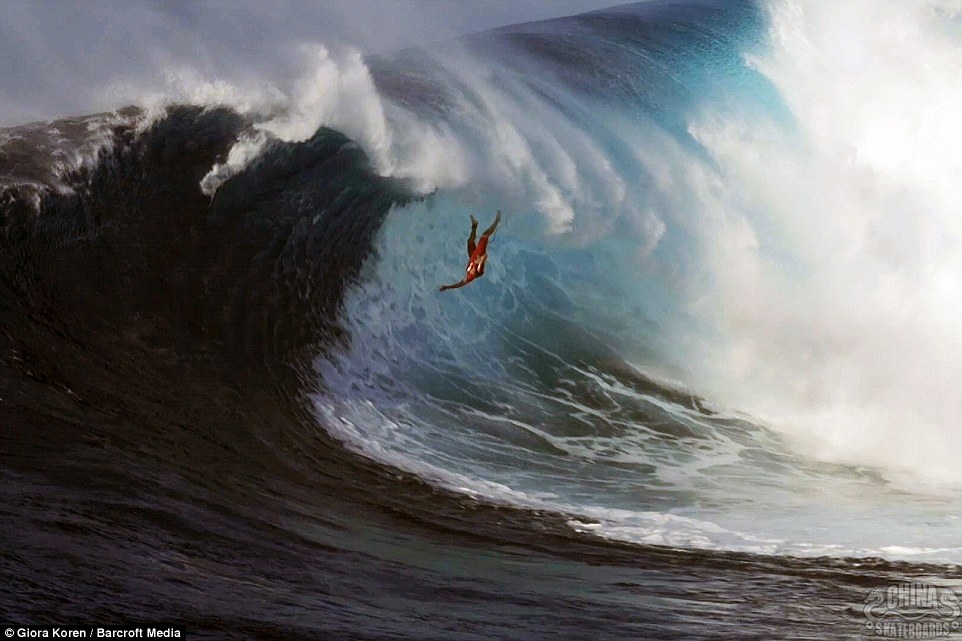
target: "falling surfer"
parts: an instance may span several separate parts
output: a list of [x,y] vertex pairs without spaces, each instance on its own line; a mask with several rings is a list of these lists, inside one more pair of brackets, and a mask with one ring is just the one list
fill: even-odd
[[501,219],[501,213],[498,209],[494,222],[482,234],[480,240],[475,244],[478,221],[471,215],[471,232],[467,242],[467,250],[469,259],[466,269],[466,276],[456,284],[440,286],[440,291],[462,287],[484,274],[484,269],[487,258],[487,247],[490,237],[494,234]]

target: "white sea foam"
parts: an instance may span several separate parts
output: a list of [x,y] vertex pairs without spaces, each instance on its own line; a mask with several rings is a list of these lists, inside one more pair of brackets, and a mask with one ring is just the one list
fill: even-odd
[[[905,545],[900,542],[919,533],[879,514],[845,524],[851,515],[837,516],[833,512],[837,507],[810,507],[798,513],[798,504],[790,510],[735,515],[707,508],[696,514],[605,506],[605,493],[587,480],[577,496],[568,495],[564,488],[568,482],[556,485],[557,491],[540,490],[523,480],[525,474],[496,475],[465,449],[461,461],[444,454],[441,449],[421,439],[430,429],[390,418],[373,402],[356,399],[333,398],[318,394],[315,398],[315,410],[330,433],[356,451],[456,493],[491,503],[568,515],[567,524],[576,532],[624,542],[668,547],[734,551],[766,555],[854,557],[878,557],[935,563],[959,563],[962,557],[958,539],[952,541],[950,524],[934,532],[931,543],[944,541],[945,545]],[[663,479],[675,485],[698,475],[697,470],[689,470],[674,479]],[[620,463],[640,462],[636,459],[621,459]],[[877,524],[888,522],[889,528],[879,528]],[[453,438],[478,438],[462,434]]]
[[780,426],[818,457],[911,472],[926,485],[962,484],[962,332],[962,194],[957,187],[962,165],[962,86],[957,82],[962,66],[959,44],[928,11],[933,5],[922,1],[825,3],[793,0],[771,2],[770,45],[749,61],[775,84],[795,120],[792,126],[782,120],[707,109],[689,130],[721,164],[720,173],[689,176],[704,213],[703,254],[711,285],[698,290],[692,310],[719,328],[725,340],[707,346],[695,374],[708,394]]
[[246,168],[262,151],[269,140],[267,135],[259,132],[252,135],[242,135],[229,151],[226,161],[222,163],[216,163],[200,182],[201,191],[208,196],[213,196],[217,189],[226,181]]

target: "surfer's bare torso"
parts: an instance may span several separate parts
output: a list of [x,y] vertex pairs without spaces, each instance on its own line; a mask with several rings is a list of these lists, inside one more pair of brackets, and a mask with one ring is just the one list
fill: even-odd
[[440,291],[462,287],[477,278],[483,276],[487,257],[487,248],[489,240],[496,230],[501,218],[501,213],[499,209],[492,225],[482,233],[480,239],[475,242],[478,221],[471,215],[472,224],[467,246],[468,254],[468,261],[465,277],[457,283],[440,287]]

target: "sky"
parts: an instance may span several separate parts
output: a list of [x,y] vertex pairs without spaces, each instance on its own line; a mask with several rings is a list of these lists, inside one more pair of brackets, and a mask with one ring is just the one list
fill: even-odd
[[368,54],[380,54],[510,24],[573,14],[622,3],[618,0],[543,0],[524,2],[511,0],[104,0],[3,0],[0,4],[0,127],[119,107],[133,95],[162,87],[167,73],[188,69],[207,80],[226,80],[268,78],[291,71],[291,55],[297,45],[321,43],[329,47],[353,46]]

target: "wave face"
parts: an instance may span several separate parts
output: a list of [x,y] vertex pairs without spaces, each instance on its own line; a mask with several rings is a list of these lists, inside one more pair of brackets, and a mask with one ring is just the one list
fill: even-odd
[[[921,91],[898,84],[904,67],[880,69],[836,57],[833,46],[865,47],[867,59],[887,46],[887,33],[861,33],[862,20],[797,3],[649,3],[488,33],[470,45],[486,63],[482,70],[452,55],[374,65],[374,80],[391,104],[399,104],[443,131],[449,153],[466,169],[464,181],[387,220],[361,284],[351,290],[342,315],[353,341],[339,355],[317,361],[323,391],[314,399],[323,424],[358,451],[449,487],[498,501],[572,514],[572,527],[630,541],[799,555],[872,555],[960,561],[958,468],[962,353],[957,338],[959,220],[952,154],[929,123],[905,106],[923,102],[944,119],[962,97],[935,75],[925,79],[924,98],[879,100],[878,92]],[[468,215],[489,216],[497,207],[508,212],[486,279],[462,294],[438,297],[434,285],[458,279]],[[918,47],[934,68],[948,74],[956,54],[934,17],[886,4],[878,19],[909,21],[946,39]],[[833,526],[811,531],[828,514]],[[439,185],[451,176],[426,174]],[[925,149],[905,146],[926,139]]]
[[[714,621],[711,603],[749,601],[771,593],[812,596],[772,603],[798,634],[823,635],[838,612],[860,612],[863,586],[912,575],[958,582],[962,551],[962,406],[957,390],[962,377],[962,198],[958,191],[962,90],[955,80],[962,24],[948,3],[886,0],[830,7],[815,0],[652,1],[562,19],[507,27],[444,45],[365,60],[357,53],[310,49],[302,79],[253,92],[212,82],[180,86],[165,103],[0,130],[0,288],[5,566],[29,590],[0,598],[8,618],[93,615],[117,619],[158,611],[216,636],[239,628],[286,638],[385,636],[428,638],[490,638],[494,620],[525,639],[577,629],[598,637],[670,638],[681,633],[666,597],[692,618]],[[498,208],[505,213],[483,279],[453,293],[436,290],[462,276],[469,214],[486,224]],[[773,624],[764,606],[745,614],[737,635],[769,637]],[[605,630],[569,616],[594,611]],[[626,598],[638,607],[638,617],[620,616]],[[705,635],[734,634],[715,620]]]

